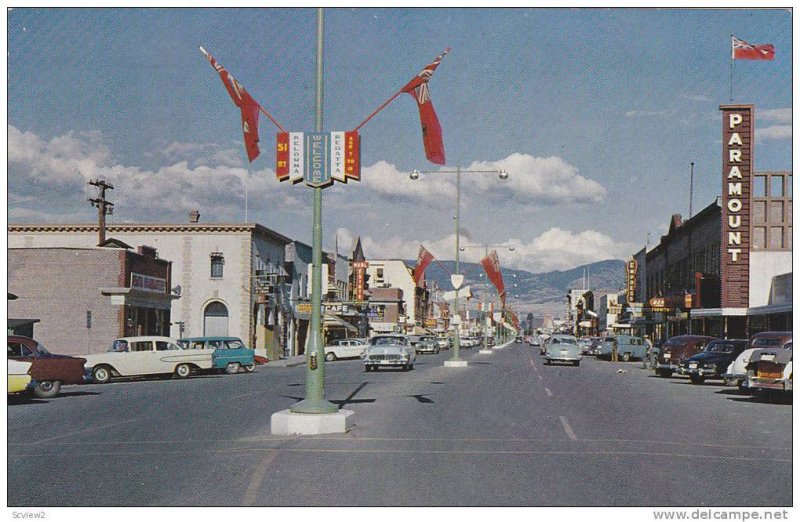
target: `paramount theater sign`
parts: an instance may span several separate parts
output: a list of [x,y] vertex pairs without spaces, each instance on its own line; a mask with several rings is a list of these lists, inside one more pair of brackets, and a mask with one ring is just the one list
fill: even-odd
[[721,247],[722,307],[749,307],[750,205],[753,159],[753,150],[754,126],[752,105],[723,105],[719,107],[723,114],[723,148],[722,235]]

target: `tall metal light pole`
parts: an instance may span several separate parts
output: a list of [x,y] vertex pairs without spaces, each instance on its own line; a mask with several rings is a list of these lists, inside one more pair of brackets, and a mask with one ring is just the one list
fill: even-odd
[[[488,347],[487,331],[487,327],[485,318],[487,305],[488,304],[486,298],[488,294],[489,286],[488,275],[485,287],[485,292],[482,300],[483,302],[484,321],[483,329],[484,333],[483,338],[483,342],[484,346],[483,351],[486,352],[490,351]],[[515,247],[507,244],[497,245],[484,244],[480,245],[466,245],[460,246],[460,250],[463,251],[467,248],[484,248],[484,257],[487,257],[489,248],[506,248],[510,251],[514,251]]]
[[[504,169],[496,170],[472,170],[466,171],[459,166],[454,170],[422,171],[414,169],[409,175],[412,180],[418,180],[421,174],[435,174],[456,173],[456,209],[454,218],[455,222],[456,235],[455,244],[455,276],[460,275],[459,261],[460,241],[460,236],[459,223],[461,190],[460,186],[461,176],[462,173],[497,174],[502,181],[508,179],[508,174]],[[459,285],[455,285],[454,308],[455,314],[459,318],[458,324],[454,324],[453,355],[450,360],[444,362],[444,366],[454,366],[458,367],[466,365],[466,361],[460,358],[459,354],[460,348],[460,317],[458,309],[458,304],[459,290],[461,285],[459,281]]]
[[[337,406],[324,399],[324,364],[323,343],[321,334],[322,254],[322,186],[314,186],[313,191],[313,228],[312,251],[312,286],[310,332],[306,374],[305,399],[291,406],[290,411],[294,413],[306,413],[319,414],[334,413],[338,411]],[[315,132],[323,132],[323,89],[324,85],[323,68],[324,17],[322,8],[317,8],[316,86]]]

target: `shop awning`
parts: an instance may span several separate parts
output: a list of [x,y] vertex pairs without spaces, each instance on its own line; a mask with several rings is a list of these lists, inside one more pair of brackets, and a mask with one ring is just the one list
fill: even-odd
[[344,328],[351,332],[357,332],[358,330],[356,327],[344,320],[335,315],[329,315],[325,314],[324,317],[324,323],[325,327],[330,328]]

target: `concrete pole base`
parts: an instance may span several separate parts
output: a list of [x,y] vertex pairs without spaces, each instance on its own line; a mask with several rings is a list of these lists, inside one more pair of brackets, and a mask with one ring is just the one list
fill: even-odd
[[479,354],[491,354],[493,353],[492,349],[481,349],[479,352]]
[[467,367],[469,363],[465,360],[451,361],[453,360],[447,360],[443,363],[444,367],[460,367],[458,368]]
[[341,410],[335,413],[325,414],[314,414],[294,413],[288,409],[274,413],[271,417],[271,434],[276,435],[289,435],[293,434],[312,435],[336,433],[345,433],[355,427],[354,412],[350,410]]

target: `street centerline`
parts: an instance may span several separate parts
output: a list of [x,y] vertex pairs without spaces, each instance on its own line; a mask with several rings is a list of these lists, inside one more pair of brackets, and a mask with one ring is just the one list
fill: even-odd
[[564,430],[568,437],[572,440],[578,440],[576,435],[573,430],[568,421],[564,416],[560,416],[559,418],[562,424]]

